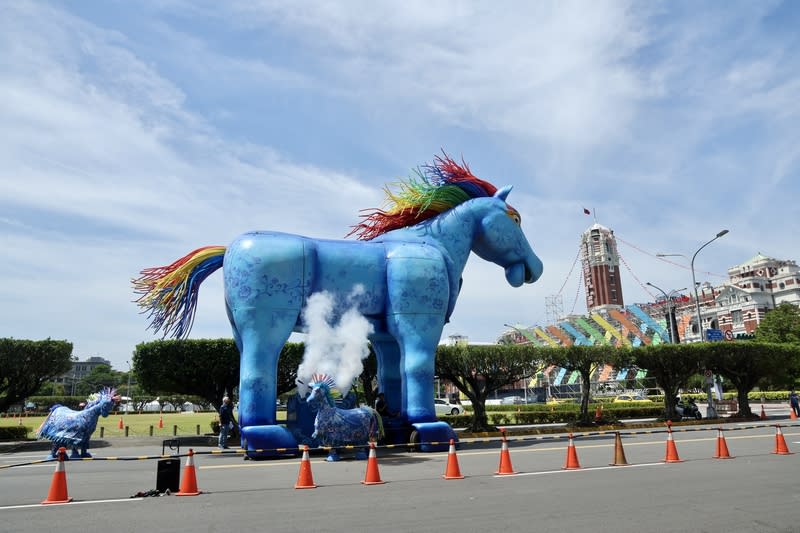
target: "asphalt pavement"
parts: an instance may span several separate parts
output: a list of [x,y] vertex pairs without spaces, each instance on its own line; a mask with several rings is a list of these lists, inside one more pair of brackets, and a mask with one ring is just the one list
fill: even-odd
[[[158,458],[162,451],[161,439],[118,442],[92,450],[98,460],[66,462],[66,477],[72,504],[40,506],[54,477],[54,462],[37,463],[43,456],[39,451],[19,451],[0,455],[0,467],[28,462],[27,466],[0,468],[0,531],[163,531],[236,531],[256,528],[271,531],[361,531],[390,530],[483,532],[501,528],[506,531],[679,532],[787,532],[800,530],[800,493],[796,487],[800,466],[797,455],[776,455],[776,421],[784,424],[781,434],[791,452],[800,449],[800,427],[787,418],[758,423],[726,424],[724,434],[732,459],[713,459],[720,438],[716,426],[689,426],[673,432],[673,442],[681,462],[664,463],[670,445],[663,429],[622,432],[621,441],[628,466],[608,466],[618,455],[614,433],[591,432],[574,440],[574,453],[581,469],[564,470],[570,451],[565,434],[513,437],[507,445],[516,475],[496,476],[502,447],[498,438],[463,439],[455,458],[465,479],[443,480],[449,458],[448,453],[410,453],[401,448],[378,448],[376,459],[383,485],[363,485],[367,464],[345,453],[343,462],[327,463],[322,456],[312,456],[309,465],[317,488],[296,490],[301,464],[298,458],[246,462],[238,453],[215,454],[212,446],[196,445],[195,468],[200,496],[130,498],[155,486]],[[185,474],[186,457],[182,457],[181,470]]]

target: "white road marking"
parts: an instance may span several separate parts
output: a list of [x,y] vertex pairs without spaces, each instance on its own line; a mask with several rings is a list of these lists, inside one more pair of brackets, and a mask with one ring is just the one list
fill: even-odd
[[57,506],[68,505],[72,506],[74,505],[95,504],[104,503],[127,502],[141,501],[145,498],[126,498],[124,499],[92,500],[80,501],[76,501],[65,503],[43,504],[32,504],[8,506],[0,507],[0,511],[4,510],[15,509],[36,508],[40,508]]
[[557,474],[569,472],[605,470],[614,469],[624,469],[637,467],[656,466],[666,466],[666,463],[662,462],[657,462],[655,463],[640,463],[621,466],[590,467],[577,469],[563,469],[547,471],[533,472],[521,472],[516,474],[504,475],[496,475],[492,477],[499,478],[514,477],[536,475],[540,475]]

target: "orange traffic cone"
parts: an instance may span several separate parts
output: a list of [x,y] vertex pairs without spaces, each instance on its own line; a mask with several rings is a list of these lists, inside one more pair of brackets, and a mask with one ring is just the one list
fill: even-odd
[[511,475],[519,473],[514,470],[511,461],[508,446],[508,442],[504,431],[502,433],[502,439],[500,461],[498,469],[495,473],[497,475]]
[[385,483],[380,477],[376,454],[375,444],[371,440],[370,447],[365,478],[361,483],[367,485],[381,484]]
[[200,494],[198,488],[195,467],[193,457],[194,453],[191,447],[188,452],[187,462],[184,469],[179,492],[175,493],[176,496],[195,496]]
[[793,420],[797,420],[798,418],[793,408],[790,408],[790,419]]
[[787,444],[783,435],[781,429],[780,425],[776,425],[776,446],[772,453],[782,455],[789,455],[793,453],[789,451]]
[[718,435],[716,447],[716,453],[712,458],[719,459],[731,459],[733,458],[730,454],[726,443],[722,428],[718,428]]
[[123,419],[121,416],[118,423],[118,429],[123,429],[124,425],[123,424]]
[[612,466],[625,466],[629,465],[626,459],[622,443],[620,431],[615,432],[615,444],[614,457],[613,462],[608,465]]
[[683,462],[679,457],[675,443],[673,437],[671,428],[671,424],[668,424],[668,435],[666,445],[666,454],[664,462],[670,463],[679,462]]
[[569,439],[567,451],[566,462],[563,469],[581,469],[578,459],[575,446],[574,446],[572,433],[569,433],[568,437]]
[[309,489],[318,487],[314,483],[309,457],[308,446],[304,444],[298,477],[294,489]]
[[594,420],[597,424],[597,422],[601,422],[603,417],[603,409],[602,404],[598,404],[595,411]]
[[461,473],[456,452],[454,439],[450,439],[448,456],[445,473],[443,476],[444,479],[463,479],[464,477]]
[[160,416],[158,426],[159,429],[163,429],[163,416]]
[[764,406],[762,403],[761,408],[760,419],[763,420],[767,420],[767,415],[766,415]]
[[52,504],[67,503],[73,500],[68,495],[64,462],[66,454],[66,448],[62,447],[58,449],[58,457],[55,471],[53,475],[47,497],[41,504]]

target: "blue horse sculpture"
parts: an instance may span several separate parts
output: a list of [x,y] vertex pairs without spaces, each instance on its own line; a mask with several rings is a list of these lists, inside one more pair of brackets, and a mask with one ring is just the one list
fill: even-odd
[[[326,290],[340,302],[335,319],[355,302],[358,311],[372,323],[375,332],[369,338],[378,358],[378,382],[390,406],[422,443],[422,450],[447,449],[447,445],[426,448],[423,443],[434,441],[446,443],[455,436],[449,425],[436,419],[433,400],[434,356],[444,326],[454,309],[461,284],[461,276],[471,252],[504,268],[507,281],[515,287],[538,280],[544,268],[522,233],[519,213],[506,202],[512,187],[499,188],[472,175],[466,165],[459,165],[446,156],[418,169],[416,176],[400,184],[400,191],[388,195],[389,210],[369,210],[353,231],[362,241],[323,240],[276,232],[247,232],[227,246],[201,248],[167,266],[143,270],[134,283],[139,305],[149,314],[152,329],[178,338],[186,336],[191,328],[200,283],[215,270],[223,266],[226,308],[241,356],[239,417],[244,447],[250,451],[293,447],[297,445],[289,430],[276,424],[276,376],[279,352],[293,331],[303,332],[302,311],[310,295]],[[358,285],[364,288],[356,302],[348,297]],[[250,456],[271,455],[263,451]]]
[[120,400],[114,389],[105,388],[91,397],[82,411],[75,411],[59,404],[52,405],[49,414],[37,431],[37,437],[52,440],[51,452],[48,458],[53,459],[57,457],[57,452],[60,447],[72,448],[71,458],[82,458],[91,457],[88,451],[91,436],[95,431],[99,416],[107,417],[113,407]]
[[[335,387],[335,383],[331,377],[324,375],[319,376],[315,375],[310,385],[311,389],[306,401],[312,408],[317,410],[314,425],[315,430],[311,437],[318,440],[321,446],[330,447],[329,455],[326,460],[331,462],[340,460],[336,447],[349,446],[365,446],[371,441],[376,441],[383,437],[383,430],[382,417],[373,409],[369,407],[361,407],[349,409],[341,409],[336,407],[331,389]],[[358,448],[356,459],[366,459],[367,455],[363,448]]]

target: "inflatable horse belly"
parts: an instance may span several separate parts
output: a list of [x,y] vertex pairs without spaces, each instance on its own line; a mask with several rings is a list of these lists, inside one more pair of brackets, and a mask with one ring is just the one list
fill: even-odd
[[[307,276],[311,283],[311,293],[327,291],[338,295],[342,298],[335,298],[335,302],[344,308],[335,310],[337,315],[354,304],[358,312],[366,317],[382,315],[385,310],[387,290],[386,269],[386,251],[383,243],[365,243],[342,241],[319,240],[315,241],[309,240],[307,268]],[[364,292],[356,293],[358,287]]]

